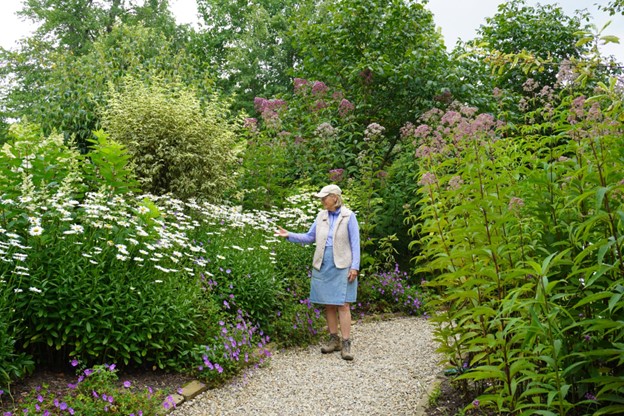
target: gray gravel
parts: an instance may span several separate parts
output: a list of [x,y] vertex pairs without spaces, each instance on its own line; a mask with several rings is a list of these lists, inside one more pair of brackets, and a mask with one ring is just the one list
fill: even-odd
[[440,357],[435,351],[431,324],[423,318],[406,317],[383,321],[364,323],[355,323],[352,327],[352,350],[356,358],[351,362],[342,360],[339,352],[325,355],[321,354],[319,346],[312,346],[306,349],[288,350],[275,352],[268,365],[250,372],[221,388],[210,390],[179,406],[171,415],[178,416],[225,415],[413,415],[420,400],[424,397],[441,369],[438,363]]

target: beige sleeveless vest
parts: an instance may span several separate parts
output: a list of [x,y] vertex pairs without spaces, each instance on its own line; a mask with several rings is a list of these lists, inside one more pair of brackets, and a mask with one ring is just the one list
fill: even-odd
[[[334,226],[333,247],[333,252],[334,262],[337,268],[341,269],[350,267],[352,262],[352,253],[350,245],[348,230],[348,223],[352,212],[343,206]],[[313,267],[319,271],[321,267],[329,231],[329,215],[327,210],[322,210],[318,215],[316,221],[316,247],[313,259]]]

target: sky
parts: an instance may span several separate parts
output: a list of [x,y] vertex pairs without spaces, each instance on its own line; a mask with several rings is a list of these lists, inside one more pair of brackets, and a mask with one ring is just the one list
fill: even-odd
[[[496,13],[498,5],[505,2],[501,0],[430,0],[426,6],[434,15],[434,21],[441,30],[447,47],[452,49],[458,38],[467,41],[473,39],[479,26],[485,23],[486,17],[491,17]],[[571,15],[576,9],[587,9],[595,19],[593,23],[600,29],[607,21],[612,20],[611,25],[605,30],[604,34],[619,36],[621,44],[611,44],[600,47],[604,55],[615,55],[619,62],[624,62],[624,16],[611,16],[598,10],[595,4],[607,5],[608,0],[562,0],[558,1],[542,0],[527,0],[527,4],[534,6],[538,4],[559,4],[567,14]],[[35,27],[29,22],[20,20],[14,13],[21,8],[23,0],[2,0],[3,11],[0,15],[0,46],[7,48],[13,48],[17,40],[29,35]],[[196,23],[197,17],[196,0],[170,0],[171,8],[179,23]]]

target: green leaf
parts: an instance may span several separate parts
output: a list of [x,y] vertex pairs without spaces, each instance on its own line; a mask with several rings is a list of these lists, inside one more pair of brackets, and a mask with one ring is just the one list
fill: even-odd
[[597,191],[596,192],[596,197],[595,210],[599,212],[602,208],[604,197],[606,194],[608,190],[608,188],[604,187],[599,187]]
[[[621,291],[620,293],[616,293],[612,295],[610,299],[608,304],[609,306],[609,310],[612,314],[614,309],[619,304],[623,294]],[[623,305],[619,305],[620,307]]]
[[602,299],[608,298],[612,296],[612,293],[608,292],[597,292],[599,293],[594,293],[585,297],[578,302],[573,307],[578,308],[584,305],[601,300]]
[[600,39],[601,40],[606,44],[610,43],[614,43],[619,44],[620,42],[620,41],[619,37],[611,35],[604,35],[606,36],[601,36]]

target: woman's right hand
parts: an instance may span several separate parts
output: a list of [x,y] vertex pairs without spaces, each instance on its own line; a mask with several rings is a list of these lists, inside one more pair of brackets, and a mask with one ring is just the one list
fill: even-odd
[[289,234],[289,232],[281,227],[278,227],[278,229],[275,233],[275,236],[284,237],[282,238],[287,238]]

